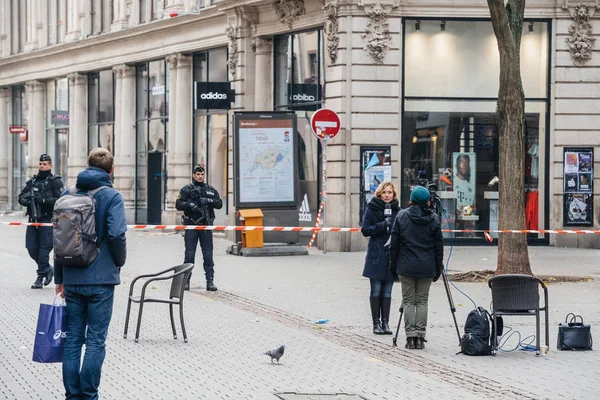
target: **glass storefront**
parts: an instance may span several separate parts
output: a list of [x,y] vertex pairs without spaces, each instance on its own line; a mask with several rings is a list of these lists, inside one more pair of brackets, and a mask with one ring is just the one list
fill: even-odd
[[47,117],[46,142],[46,152],[53,158],[53,173],[57,174],[62,176],[65,183],[68,187],[67,176],[68,142],[69,126],[69,89],[67,77],[55,80],[47,81],[46,96]]
[[106,148],[114,154],[114,131],[115,109],[114,89],[115,87],[114,75],[112,70],[104,70],[102,71],[89,73],[88,78],[88,149],[92,149],[98,147]]
[[[193,131],[193,150],[192,159],[193,165],[200,164],[206,169],[206,182],[216,188],[224,202],[224,207],[220,210],[215,210],[215,225],[225,225],[228,211],[228,203],[227,199],[228,191],[228,155],[229,151],[228,136],[230,116],[227,110],[194,110]],[[193,54],[193,82],[228,82],[227,48],[220,48]]]
[[[401,198],[403,207],[407,206],[411,187],[425,180],[436,183],[445,213],[444,229],[475,230],[498,228],[498,187],[496,179],[499,171],[498,131],[494,119],[499,82],[499,58],[495,36],[489,21],[446,21],[444,30],[439,29],[441,21],[427,20],[415,24],[416,20],[406,20],[404,26],[405,34],[404,55],[404,90],[401,150],[402,178]],[[525,94],[526,131],[525,136],[526,154],[524,198],[527,217],[527,229],[542,229],[547,226],[546,216],[547,178],[546,174],[548,134],[548,23],[536,21],[533,32],[524,29],[521,50],[522,77]],[[456,233],[456,238],[479,237],[474,232]]]
[[[21,207],[17,201],[18,196],[25,184],[28,178],[27,173],[29,155],[27,142],[21,140],[20,134],[11,134],[12,146],[12,201],[13,209],[17,210]],[[12,125],[27,127],[28,123],[27,118],[28,107],[27,94],[24,86],[14,86],[12,89]]]
[[325,81],[325,58],[323,33],[321,29],[275,36],[274,45],[275,80],[274,97],[274,110],[279,111],[295,110],[297,116],[298,162],[299,190],[300,202],[307,196],[310,212],[316,215],[320,202],[319,192],[320,188],[320,166],[321,145],[318,139],[313,135],[310,125],[310,119],[314,111],[322,107],[325,96],[323,89]]
[[169,111],[168,106],[168,84],[170,80],[169,71],[164,60],[136,64],[136,182],[135,219],[137,223],[160,224],[162,210],[166,209],[167,160],[168,120]]

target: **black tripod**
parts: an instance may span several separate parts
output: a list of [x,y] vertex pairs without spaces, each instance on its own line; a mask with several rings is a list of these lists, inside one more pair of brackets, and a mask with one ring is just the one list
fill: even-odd
[[[461,337],[456,318],[455,314],[456,310],[450,290],[448,279],[444,269],[442,269],[442,276],[450,307],[459,342],[459,346],[461,342]],[[397,340],[404,310],[402,305],[399,310],[400,314],[399,320],[394,338],[393,339],[393,347],[397,347]]]

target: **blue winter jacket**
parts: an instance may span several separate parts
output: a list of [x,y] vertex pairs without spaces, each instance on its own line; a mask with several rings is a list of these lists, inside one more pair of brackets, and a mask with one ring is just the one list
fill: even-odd
[[[80,190],[92,190],[101,186],[106,186],[110,188],[99,191],[94,197],[96,201],[96,226],[98,241],[100,248],[99,254],[93,263],[86,268],[70,267],[55,264],[55,283],[67,285],[120,285],[120,269],[126,262],[126,235],[127,225],[123,199],[120,193],[112,188],[112,182],[109,174],[100,168],[88,167],[77,176],[76,188]],[[66,195],[66,191],[61,195]]]
[[[389,281],[393,279],[388,267],[389,261],[389,252],[385,245],[390,235],[385,220],[384,212],[385,208],[385,202],[377,197],[373,197],[366,208],[362,223],[361,232],[365,237],[370,237],[366,255],[363,276],[371,279]],[[392,210],[391,222],[393,224],[399,209],[398,201],[394,200],[390,203]]]

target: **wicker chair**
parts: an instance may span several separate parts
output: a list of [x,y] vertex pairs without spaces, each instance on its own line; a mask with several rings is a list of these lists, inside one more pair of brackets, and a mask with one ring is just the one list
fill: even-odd
[[[139,310],[135,338],[135,342],[138,342],[143,309],[144,303],[152,302],[169,304],[170,317],[174,340],[177,339],[177,335],[174,321],[173,306],[178,305],[179,307],[180,319],[184,342],[188,341],[184,323],[183,312],[183,300],[185,283],[192,271],[194,264],[189,263],[172,267],[158,273],[152,274],[141,275],[133,279],[130,286],[124,332],[124,338],[127,338],[129,319],[132,302],[139,304]],[[169,298],[158,298],[146,297],[146,289],[149,282],[172,279]],[[142,278],[150,278],[143,284],[140,296],[133,296],[135,282]],[[165,275],[170,272],[172,274]]]
[[[493,341],[492,350],[493,354],[496,354],[498,347],[498,343],[496,331],[498,325],[496,322],[498,316],[506,315],[523,316],[534,316],[536,319],[536,355],[540,355],[540,311],[544,311],[545,315],[545,334],[546,346],[549,346],[548,292],[546,286],[542,280],[534,276],[521,274],[506,274],[493,277],[488,281],[488,285],[491,289],[492,295],[492,315],[494,332],[492,334]],[[539,285],[543,288],[544,294],[544,307],[540,307]]]

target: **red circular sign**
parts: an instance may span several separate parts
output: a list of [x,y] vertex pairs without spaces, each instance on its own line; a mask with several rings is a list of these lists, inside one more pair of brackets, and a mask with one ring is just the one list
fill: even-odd
[[337,113],[329,109],[319,109],[311,116],[311,127],[313,132],[319,139],[328,140],[334,137],[339,133],[341,126],[341,122]]

